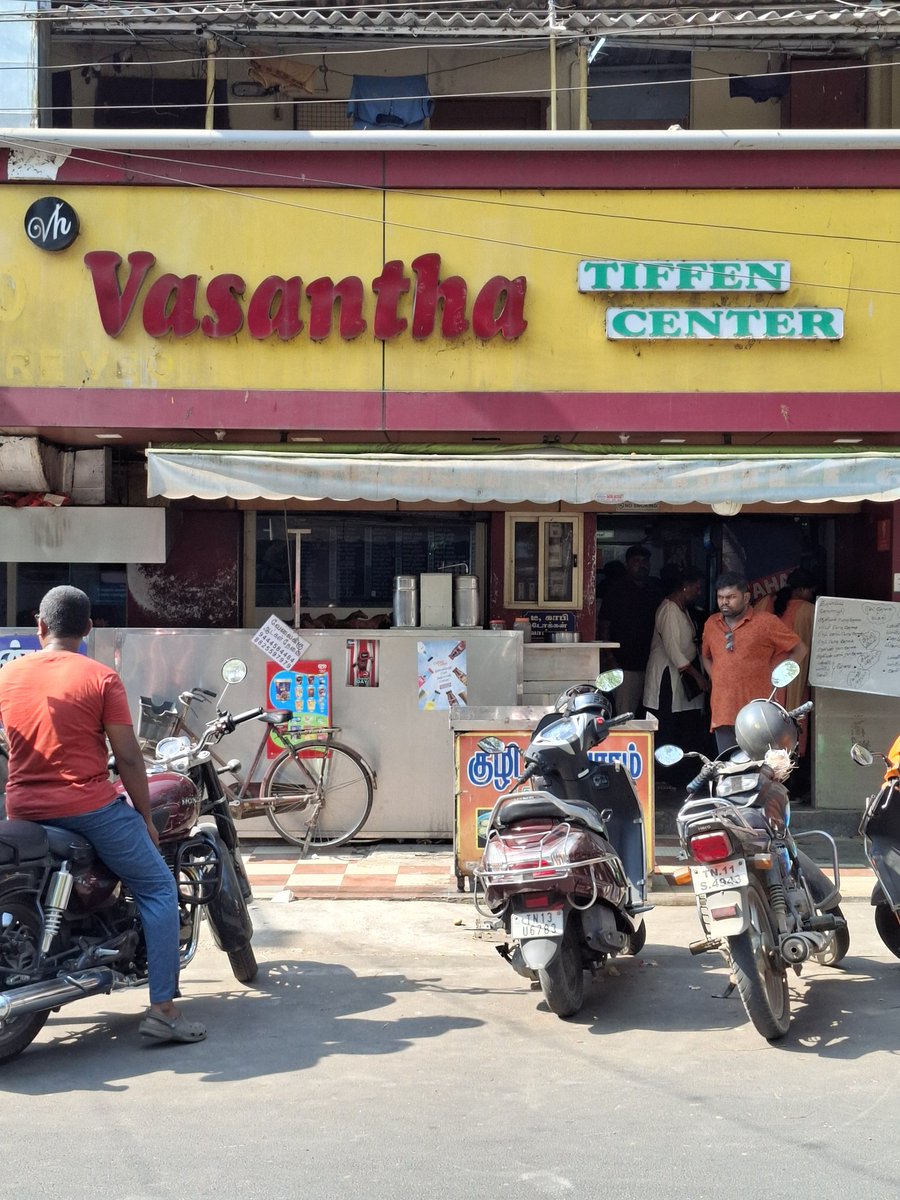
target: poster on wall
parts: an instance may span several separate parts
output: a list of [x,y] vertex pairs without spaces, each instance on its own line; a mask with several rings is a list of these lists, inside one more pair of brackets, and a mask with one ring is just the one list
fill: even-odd
[[379,684],[379,639],[346,639],[346,665],[345,682],[347,686],[358,687],[377,688]]
[[465,640],[435,640],[418,641],[417,646],[418,693],[418,707],[423,710],[435,710],[467,705],[467,657]]
[[[322,660],[298,660],[289,671],[282,668],[276,663],[267,663],[267,707],[276,710],[288,710],[293,714],[288,727],[290,732],[296,732],[326,728],[331,725],[331,662]],[[273,731],[268,739],[267,757],[275,758],[284,747],[277,735]]]
[[[18,658],[23,657],[30,653],[40,650],[41,646],[37,635],[5,635],[0,637],[0,667]],[[81,649],[85,650],[83,642]]]

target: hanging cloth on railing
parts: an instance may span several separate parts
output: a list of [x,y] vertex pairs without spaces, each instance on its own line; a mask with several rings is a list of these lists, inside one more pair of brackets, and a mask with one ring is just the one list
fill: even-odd
[[347,112],[353,120],[353,129],[420,129],[433,112],[434,103],[429,92],[427,75],[416,75],[397,77],[385,77],[354,75]]

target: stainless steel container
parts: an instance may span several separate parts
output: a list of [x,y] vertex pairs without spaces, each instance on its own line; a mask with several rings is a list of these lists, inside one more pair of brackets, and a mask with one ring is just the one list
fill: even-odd
[[480,606],[479,583],[477,576],[471,575],[457,575],[454,580],[454,601],[455,625],[459,627],[470,628],[480,627],[481,621]]
[[394,577],[393,596],[393,626],[403,628],[410,628],[418,626],[418,576],[401,575]]

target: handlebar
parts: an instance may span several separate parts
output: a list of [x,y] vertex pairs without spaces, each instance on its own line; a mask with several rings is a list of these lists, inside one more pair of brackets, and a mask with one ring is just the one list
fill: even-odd
[[800,720],[813,710],[814,706],[814,701],[808,701],[788,713],[789,716],[796,721]]
[[705,761],[697,776],[687,785],[686,790],[688,794],[692,795],[697,793],[703,786],[717,775],[718,764],[714,761]]
[[263,714],[265,710],[259,706],[255,708],[229,717],[231,726],[234,727],[247,721],[257,718]]

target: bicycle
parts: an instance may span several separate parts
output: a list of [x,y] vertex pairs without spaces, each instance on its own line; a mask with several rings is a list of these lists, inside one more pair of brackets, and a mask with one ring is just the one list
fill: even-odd
[[[237,820],[265,814],[273,828],[288,842],[299,847],[304,855],[312,850],[339,846],[351,840],[363,827],[371,811],[377,780],[373,769],[359,752],[334,738],[342,729],[334,726],[298,731],[289,728],[293,713],[285,710],[262,713],[263,733],[248,771],[242,775],[240,760],[225,761],[214,754],[222,788]],[[141,696],[141,732],[146,750],[155,740],[144,735],[149,728],[153,735],[176,736],[180,733],[196,739],[196,734],[187,720],[193,702],[205,702],[216,694],[199,687],[179,695],[180,712],[169,705],[157,706]],[[267,767],[256,795],[251,793],[253,779],[273,731],[285,748]],[[220,778],[224,774],[234,775],[238,783],[233,787]]]

